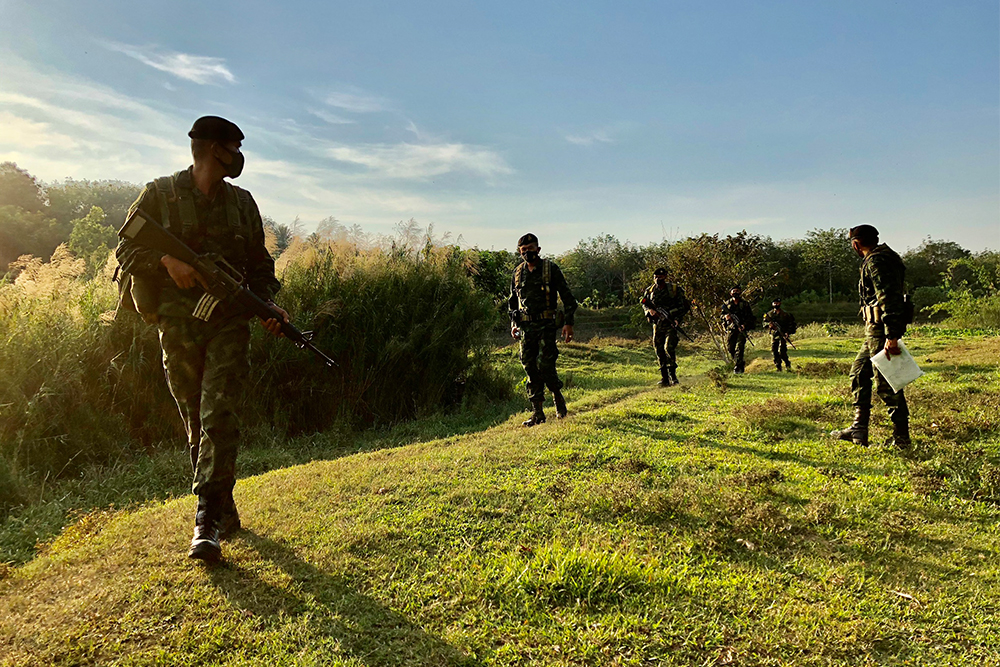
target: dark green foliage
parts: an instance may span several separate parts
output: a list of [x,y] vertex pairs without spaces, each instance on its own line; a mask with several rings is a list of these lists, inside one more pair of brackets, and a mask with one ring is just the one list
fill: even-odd
[[123,181],[109,180],[94,181],[67,179],[47,186],[45,190],[48,200],[49,214],[60,222],[65,223],[87,216],[92,207],[98,207],[104,212],[105,217],[101,224],[116,230],[124,223],[128,209],[137,198],[141,190],[141,186]]
[[521,261],[519,257],[510,251],[502,250],[484,250],[474,249],[467,252],[472,262],[470,273],[476,289],[490,296],[497,305],[506,313],[506,302],[509,296],[512,274],[517,265]]
[[592,302],[588,304],[594,307],[625,304],[630,283],[636,273],[644,269],[643,251],[629,242],[623,243],[611,234],[601,236],[580,241],[577,247],[559,257],[558,261],[571,288],[578,298],[591,298]]
[[25,170],[21,169],[13,162],[2,162],[0,166],[0,207],[11,206],[29,213],[39,213],[45,208],[46,200],[44,191],[40,183]]

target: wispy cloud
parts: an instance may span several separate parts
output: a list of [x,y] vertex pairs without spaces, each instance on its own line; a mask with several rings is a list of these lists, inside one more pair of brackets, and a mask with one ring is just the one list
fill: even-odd
[[223,58],[196,55],[177,52],[162,52],[154,47],[141,47],[112,42],[103,43],[108,49],[122,53],[158,70],[171,74],[179,78],[203,85],[236,84],[236,79]]
[[358,146],[336,146],[328,149],[328,155],[338,161],[363,166],[386,177],[419,180],[455,172],[471,173],[488,178],[513,173],[512,169],[498,153],[485,148],[458,143],[421,144],[400,143],[396,144],[370,144]]
[[351,113],[374,113],[390,110],[388,102],[383,98],[357,90],[328,92],[322,99],[327,105]]
[[322,109],[308,108],[307,111],[312,115],[330,124],[336,125],[351,124],[356,124],[355,120],[346,118]]
[[587,133],[577,134],[569,134],[564,137],[566,141],[574,145],[591,146],[597,143],[613,143],[613,140],[608,131],[604,130],[598,130]]

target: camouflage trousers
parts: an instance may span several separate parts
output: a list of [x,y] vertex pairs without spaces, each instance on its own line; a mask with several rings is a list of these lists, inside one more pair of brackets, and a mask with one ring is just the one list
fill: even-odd
[[729,354],[733,361],[734,365],[734,371],[738,373],[744,372],[745,362],[745,348],[747,340],[746,333],[736,328],[734,328],[728,331],[727,340],[727,347]]
[[909,411],[903,391],[895,392],[884,377],[874,369],[870,359],[884,347],[886,338],[883,324],[867,324],[866,329],[866,338],[853,362],[850,375],[853,398],[855,407],[870,407],[872,402],[872,388],[871,383],[874,375],[878,395],[888,407],[888,414],[893,424],[908,424]]
[[679,335],[676,328],[670,326],[664,322],[655,322],[653,326],[653,344],[658,360],[661,373],[668,371],[675,371],[677,366],[676,359],[676,352],[679,339]]
[[784,336],[775,334],[772,334],[772,343],[771,348],[774,364],[780,369],[783,362],[790,367],[790,362],[787,350],[787,342]]
[[247,378],[247,355],[249,339],[249,324],[245,318],[231,318],[216,322],[205,322],[194,318],[161,317],[158,324],[164,367],[169,387],[180,412],[187,435],[193,474],[192,492],[200,496],[212,496],[231,493],[236,481],[236,459],[240,436],[237,410]]
[[563,385],[557,374],[556,365],[558,354],[556,339],[558,329],[554,320],[544,321],[525,323],[521,324],[520,360],[527,376],[527,393],[530,401],[540,401],[544,399],[544,388],[548,387],[553,392],[561,389]]

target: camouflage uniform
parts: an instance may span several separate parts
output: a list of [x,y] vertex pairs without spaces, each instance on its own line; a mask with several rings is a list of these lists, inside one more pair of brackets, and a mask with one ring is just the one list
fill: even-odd
[[[157,322],[167,381],[187,431],[193,472],[192,492],[204,498],[230,495],[235,484],[235,463],[240,436],[236,412],[247,376],[247,354],[249,338],[249,318],[233,301],[221,301],[206,322],[193,314],[203,293],[202,288],[178,289],[159,261],[163,254],[125,239],[121,241],[116,252],[122,270],[131,276],[137,309],[150,321]],[[197,252],[219,254],[243,275],[248,288],[264,300],[271,300],[281,286],[274,276],[274,262],[265,248],[262,219],[250,193],[223,180],[211,201],[193,184],[191,168],[148,184],[135,204]]]
[[877,393],[887,406],[890,419],[895,427],[908,426],[909,411],[903,391],[894,392],[884,377],[873,368],[871,357],[884,348],[887,338],[898,339],[904,336],[909,317],[904,299],[905,266],[900,256],[883,243],[871,250],[863,262],[860,271],[859,292],[864,320],[866,325],[866,338],[852,366],[850,377],[855,409],[864,412],[866,416],[871,406],[872,391],[871,382],[875,376]]
[[668,282],[662,288],[654,282],[644,293],[641,301],[647,313],[652,311],[646,304],[652,304],[655,308],[667,311],[667,318],[659,317],[653,321],[653,345],[658,359],[661,375],[666,381],[671,375],[676,378],[676,351],[679,339],[678,331],[673,325],[673,320],[680,322],[690,310],[691,303],[686,297],[681,287]]
[[787,336],[795,332],[797,326],[794,317],[789,313],[775,307],[763,316],[764,325],[776,325],[770,328],[772,343],[771,349],[775,366],[780,372],[783,361],[787,368],[791,368],[787,350]]
[[[724,327],[727,332],[727,349],[734,363],[734,372],[743,374],[745,366],[744,356],[747,339],[747,332],[756,327],[756,321],[750,305],[743,299],[731,298],[724,302],[722,309]],[[727,321],[724,316],[731,313],[734,317],[734,321]],[[735,321],[739,319],[739,326]]]
[[[512,277],[508,308],[512,319],[521,331],[520,359],[527,376],[527,391],[529,400],[533,403],[544,401],[544,387],[556,394],[563,386],[555,369],[558,352],[556,341],[557,333],[562,324],[573,325],[577,302],[571,292],[559,267],[549,259],[542,259],[534,270],[529,270],[527,263],[523,263],[516,268]],[[560,323],[561,315],[557,310],[557,295],[562,301],[564,309],[564,321]]]

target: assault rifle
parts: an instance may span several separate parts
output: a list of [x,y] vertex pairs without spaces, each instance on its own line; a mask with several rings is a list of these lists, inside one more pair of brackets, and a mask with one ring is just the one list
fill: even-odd
[[744,326],[741,322],[738,316],[734,313],[725,313],[731,316],[736,325],[738,329],[744,333],[746,337],[748,342],[753,346],[755,345],[751,336],[748,329],[747,331]]
[[336,362],[312,344],[313,333],[301,331],[288,321],[270,305],[243,285],[243,276],[221,257],[212,255],[199,255],[142,210],[137,208],[134,213],[129,217],[118,233],[120,237],[171,256],[192,266],[205,280],[207,287],[194,312],[194,316],[207,321],[218,304],[231,297],[245,310],[263,321],[274,319],[279,323],[281,333],[301,349],[307,349],[317,356],[329,368],[336,366]]
[[785,334],[780,324],[776,321],[768,321],[768,327],[776,331],[792,348],[797,350],[794,344],[790,339],[790,334]]
[[692,343],[696,342],[678,325],[674,325],[676,318],[666,309],[657,307],[649,298],[644,296],[640,301],[641,305],[645,306],[648,310],[656,313],[658,317],[668,324],[673,329],[674,329]]

